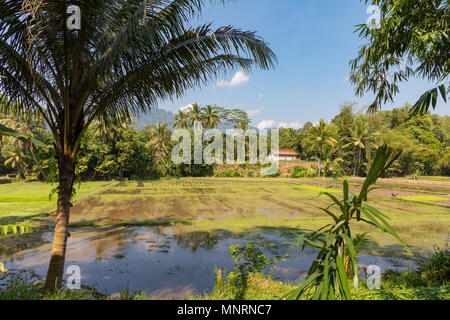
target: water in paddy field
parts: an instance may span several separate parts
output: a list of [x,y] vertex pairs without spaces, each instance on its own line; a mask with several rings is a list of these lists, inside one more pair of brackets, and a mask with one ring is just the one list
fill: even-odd
[[[241,234],[236,234],[229,232],[183,232],[177,227],[128,227],[130,228],[80,229],[71,232],[66,257],[66,268],[72,264],[81,267],[82,285],[92,287],[108,294],[116,294],[127,286],[132,290],[143,290],[149,297],[161,299],[180,299],[209,292],[214,288],[215,280],[214,268],[231,270],[232,260],[229,254],[229,246],[240,245],[253,241],[259,242],[264,253],[269,257],[288,255],[287,260],[278,262],[272,273],[275,279],[286,281],[298,281],[303,280],[309,267],[316,254],[311,250],[302,251],[296,245],[284,242],[296,242],[296,235],[267,231],[258,231]],[[22,248],[0,251],[0,261],[5,261],[8,269],[13,270],[24,269],[43,277],[46,273],[50,256],[50,243],[52,239],[52,233],[27,235],[41,244],[16,253],[12,252]],[[414,266],[413,261],[364,255],[360,259],[360,263],[366,265],[378,265],[383,272],[387,269],[403,269]]]

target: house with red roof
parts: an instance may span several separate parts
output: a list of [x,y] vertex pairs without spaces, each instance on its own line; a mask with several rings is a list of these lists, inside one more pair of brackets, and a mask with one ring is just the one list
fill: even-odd
[[270,159],[276,159],[280,161],[293,161],[298,160],[298,155],[296,151],[291,149],[274,149],[273,151],[272,149],[269,158]]

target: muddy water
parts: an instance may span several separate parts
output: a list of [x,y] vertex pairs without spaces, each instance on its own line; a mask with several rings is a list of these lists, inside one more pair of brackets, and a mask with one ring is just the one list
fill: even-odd
[[[161,299],[172,299],[185,298],[211,291],[214,286],[214,268],[230,269],[232,261],[228,255],[230,246],[255,241],[259,243],[265,254],[269,257],[288,255],[287,260],[278,263],[272,273],[274,278],[285,281],[299,281],[303,279],[315,255],[314,251],[308,250],[302,253],[297,246],[285,242],[295,242],[295,236],[274,232],[257,231],[243,234],[235,234],[227,232],[202,232],[180,233],[173,227],[163,227],[153,228],[140,227],[136,228],[94,229],[80,229],[73,231],[68,244],[66,266],[77,265],[82,269],[82,285],[93,287],[108,294],[116,294],[122,289],[129,286],[131,290],[142,290],[150,297]],[[4,251],[0,252],[0,261],[5,261],[7,268],[13,270],[24,269],[43,277],[46,273],[50,254],[49,245],[52,238],[52,233],[30,235],[38,245],[25,250],[18,248],[17,252]],[[367,265],[374,264],[380,266],[383,272],[386,268],[403,269],[414,264],[404,260],[365,255],[360,257],[360,263]]]

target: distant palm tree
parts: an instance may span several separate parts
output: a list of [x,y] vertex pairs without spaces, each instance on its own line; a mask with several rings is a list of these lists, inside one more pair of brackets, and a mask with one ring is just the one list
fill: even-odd
[[189,126],[192,127],[196,128],[203,123],[204,115],[202,107],[197,103],[193,103],[192,106],[191,110],[188,112],[189,122]]
[[181,110],[179,110],[179,111],[175,118],[174,123],[174,128],[180,128],[184,129],[189,127],[189,118],[188,113]]
[[210,105],[207,105],[203,110],[203,126],[207,129],[213,129],[217,127],[221,121],[221,115],[220,110]]
[[[0,3],[0,75],[0,90],[9,101],[18,101],[22,111],[32,110],[41,113],[53,135],[58,159],[59,183],[55,230],[49,267],[45,284],[46,291],[61,288],[64,269],[72,191],[76,176],[75,169],[77,156],[83,136],[95,119],[115,119],[120,112],[135,115],[141,112],[148,112],[161,100],[183,95],[186,90],[212,82],[219,72],[241,68],[246,71],[255,65],[266,70],[274,66],[276,57],[267,44],[253,32],[243,31],[227,26],[213,31],[209,25],[192,28],[189,20],[202,11],[206,0],[168,0],[160,1],[138,0],[88,0],[71,2],[58,0],[7,0]],[[75,3],[81,8],[81,30],[69,30],[66,25],[68,3]]]
[[17,168],[18,171],[21,178],[25,178],[26,174],[26,169],[28,165],[28,161],[31,159],[23,153],[20,149],[16,148],[15,150],[11,152],[7,155],[7,159],[5,160],[4,165],[10,165],[13,169]]
[[251,120],[249,119],[242,119],[236,123],[235,128],[241,130],[245,132],[247,132],[250,126]]
[[323,119],[321,119],[318,126],[313,126],[308,129],[308,133],[312,138],[315,145],[317,145],[319,152],[319,178],[321,175],[322,166],[322,162],[325,158],[326,146],[333,147],[337,144],[337,140],[333,138],[327,125]]
[[159,124],[152,128],[150,134],[150,140],[147,144],[147,148],[153,150],[158,159],[167,154],[169,150],[170,138],[170,132],[166,123],[162,123],[164,124]]
[[351,135],[350,142],[343,146],[343,148],[351,147],[356,151],[355,156],[354,172],[354,176],[358,175],[360,168],[361,163],[363,159],[363,155],[362,151],[366,149],[366,155],[370,163],[370,152],[375,146],[375,142],[377,134],[374,130],[371,129],[368,123],[364,117],[360,115],[357,119],[353,128],[351,128]]

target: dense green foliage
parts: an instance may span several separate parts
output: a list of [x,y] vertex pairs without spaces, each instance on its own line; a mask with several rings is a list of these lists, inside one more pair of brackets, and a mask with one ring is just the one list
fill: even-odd
[[[389,111],[382,111],[373,115],[358,114],[352,111],[352,104],[342,106],[340,113],[332,119],[330,123],[323,121],[316,126],[308,124],[301,130],[280,129],[280,149],[296,149],[301,159],[314,162],[311,168],[298,167],[293,169],[292,177],[297,178],[317,176],[320,168],[320,175],[333,176],[352,175],[365,176],[375,149],[385,143],[402,152],[401,156],[389,171],[388,176],[450,175],[450,117],[428,114],[414,117],[408,112],[409,106]],[[88,130],[82,141],[78,158],[77,171],[82,179],[97,180],[95,179],[131,178],[142,179],[169,176],[208,176],[214,174],[211,166],[201,165],[186,165],[176,166],[172,163],[170,155],[174,144],[171,140],[171,131],[164,125],[149,126],[139,131],[135,129],[133,124],[124,123],[105,127],[104,123],[94,122]],[[14,173],[29,180],[35,178],[52,181],[56,179],[57,167],[54,148],[50,143],[43,147],[37,147],[28,142],[10,137],[4,137],[0,146],[0,175]],[[52,137],[39,117],[12,117],[0,116],[0,123],[4,123],[14,129],[23,131],[43,141],[50,142]],[[221,112],[231,114],[225,121],[232,118],[236,127],[249,124],[245,113],[239,110],[228,111],[222,108],[218,108]],[[226,172],[215,172],[218,177],[237,177],[242,176],[231,170]],[[206,119],[202,110],[201,119]]]
[[408,112],[410,105],[390,111],[381,111],[374,115],[356,114],[352,111],[352,104],[342,106],[340,113],[335,117],[321,130],[325,131],[326,139],[322,139],[321,133],[316,132],[318,127],[311,127],[297,131],[299,142],[290,144],[289,147],[301,150],[300,155],[303,160],[321,160],[325,175],[337,175],[341,172],[347,175],[365,176],[368,170],[368,165],[372,160],[375,149],[383,144],[388,144],[398,151],[402,151],[402,155],[389,171],[387,176],[430,175],[450,175],[450,116],[443,117],[433,114],[427,114],[419,116],[413,116]]
[[436,107],[439,95],[445,102],[450,91],[449,73],[450,69],[450,41],[449,37],[450,9],[448,0],[361,0],[367,3],[371,3],[380,7],[380,19],[378,28],[372,28],[370,24],[361,24],[357,28],[360,38],[367,42],[360,49],[357,58],[351,62],[351,73],[350,80],[356,87],[356,95],[362,95],[366,92],[373,92],[376,97],[369,110],[374,111],[388,101],[393,101],[393,97],[399,92],[399,84],[415,77],[425,79],[437,86],[424,93],[418,100],[413,109],[415,114],[424,112]]

